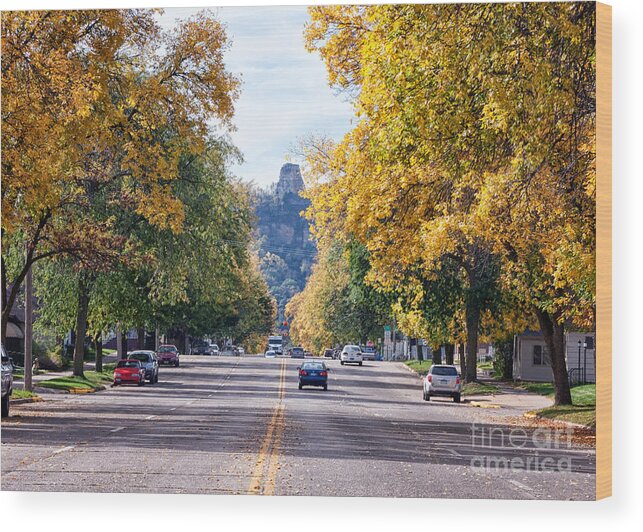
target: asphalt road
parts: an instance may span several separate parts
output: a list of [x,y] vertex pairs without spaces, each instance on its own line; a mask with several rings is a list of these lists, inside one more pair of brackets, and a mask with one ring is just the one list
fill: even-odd
[[520,428],[503,417],[517,412],[492,411],[440,399],[421,401],[421,382],[399,363],[365,362],[363,366],[340,366],[338,361],[330,361],[329,391],[314,388],[297,390],[297,360],[250,357],[182,357],[181,368],[161,367],[159,384],[114,388],[88,396],[56,395],[46,402],[12,406],[12,418],[2,421],[1,490],[356,496],[535,499],[594,499],[595,457],[593,450],[570,446],[566,433]]

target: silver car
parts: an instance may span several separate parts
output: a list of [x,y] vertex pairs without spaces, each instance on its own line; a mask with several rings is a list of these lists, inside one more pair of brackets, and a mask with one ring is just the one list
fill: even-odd
[[140,361],[145,370],[145,378],[152,384],[157,383],[159,378],[159,364],[155,352],[146,350],[139,350],[128,353],[128,359],[135,359]]
[[459,403],[461,400],[461,392],[462,388],[461,379],[455,365],[433,365],[426,376],[423,380],[423,399],[428,402],[431,397],[440,395],[445,396],[449,396],[453,398],[454,402]]

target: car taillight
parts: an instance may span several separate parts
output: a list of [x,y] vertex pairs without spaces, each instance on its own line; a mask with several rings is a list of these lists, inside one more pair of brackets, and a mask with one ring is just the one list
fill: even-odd
[[427,380],[429,383],[432,382],[432,375],[430,374],[427,375]]
[[456,377],[456,384],[460,384],[460,377],[458,377],[460,376]]
[[327,372],[326,371],[322,371],[321,373],[320,371],[320,376],[325,377],[327,376]]
[[304,376],[308,375],[306,374],[308,373],[304,370],[300,370],[299,375]]

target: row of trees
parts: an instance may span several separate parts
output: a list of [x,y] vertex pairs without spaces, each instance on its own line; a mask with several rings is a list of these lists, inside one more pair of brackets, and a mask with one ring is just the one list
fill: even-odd
[[[321,248],[358,243],[367,251],[369,267],[364,281],[378,292],[393,298],[392,309],[405,333],[431,339],[431,343],[466,343],[466,381],[475,380],[477,343],[480,330],[497,339],[530,324],[541,328],[550,354],[558,405],[572,403],[563,346],[566,327],[592,327],[595,319],[595,5],[588,3],[552,4],[523,4],[312,6],[305,36],[308,48],[321,54],[328,69],[330,84],[351,96],[359,121],[339,144],[323,138],[307,144],[310,213]],[[301,308],[310,309],[310,300],[297,302]]]
[[224,68],[223,55],[228,45],[223,25],[205,11],[166,32],[160,30],[154,10],[85,11],[9,12],[2,16],[2,130],[2,341],[6,339],[8,319],[27,273],[33,268],[35,291],[39,304],[37,326],[56,334],[76,330],[74,373],[82,376],[85,333],[95,337],[113,328],[156,328],[185,335],[226,334],[242,339],[270,331],[276,310],[252,254],[248,251],[254,219],[249,190],[230,176],[226,167],[240,156],[224,136],[212,136],[212,124],[223,132],[230,127],[239,81]]

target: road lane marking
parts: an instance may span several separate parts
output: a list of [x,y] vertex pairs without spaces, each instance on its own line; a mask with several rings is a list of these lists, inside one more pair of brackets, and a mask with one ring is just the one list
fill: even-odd
[[123,426],[119,427],[118,427],[111,430],[109,431],[112,433],[118,432],[125,429],[125,427]]
[[[285,383],[286,361],[282,359],[278,389],[278,402],[271,417],[264,439],[260,448],[255,466],[247,492],[249,494],[274,494],[274,490],[277,471],[278,459],[278,447],[280,443],[284,425],[283,420],[283,409],[284,411],[283,399],[285,395]],[[268,464],[267,471],[264,476],[265,464]]]
[[149,416],[148,416],[144,419],[149,420],[150,420],[156,417],[155,415],[151,415]]
[[71,445],[73,446],[67,446],[57,450],[53,452],[54,455],[59,454],[66,451],[71,450],[76,446]]
[[533,489],[530,487],[520,482],[513,479],[508,479],[508,482],[523,492],[528,498],[532,499],[536,499],[535,495],[533,493]]

